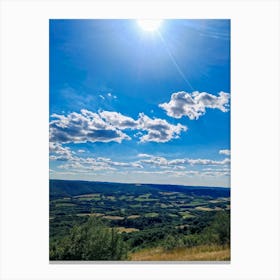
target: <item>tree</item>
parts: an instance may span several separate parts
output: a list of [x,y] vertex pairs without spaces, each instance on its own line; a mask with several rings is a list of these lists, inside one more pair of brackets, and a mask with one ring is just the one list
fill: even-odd
[[92,217],[85,223],[80,226],[74,226],[70,231],[69,235],[56,242],[51,243],[50,250],[50,259],[61,260],[121,260],[127,258],[127,248],[120,234],[113,228],[106,227],[100,218]]

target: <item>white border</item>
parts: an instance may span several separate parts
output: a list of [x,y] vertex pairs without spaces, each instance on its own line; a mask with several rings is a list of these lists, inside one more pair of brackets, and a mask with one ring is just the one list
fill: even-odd
[[[279,235],[279,114],[279,1],[149,1],[28,1],[24,0],[18,1],[1,1],[1,179],[1,228],[1,240],[0,279],[7,279],[153,279],[280,279]],[[177,264],[171,265],[78,265],[56,265],[48,263],[48,18],[138,18],[140,17],[153,18],[230,18],[232,22],[232,100],[231,104],[232,124],[232,184],[232,264],[214,265]]]

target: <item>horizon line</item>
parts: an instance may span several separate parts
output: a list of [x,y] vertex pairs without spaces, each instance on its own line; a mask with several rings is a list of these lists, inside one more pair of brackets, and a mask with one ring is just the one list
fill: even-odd
[[107,181],[97,181],[93,180],[71,179],[61,179],[49,178],[49,181],[53,180],[62,181],[74,181],[87,182],[104,183],[110,183],[123,184],[127,184],[144,185],[164,185],[177,186],[192,187],[209,188],[220,188],[231,189],[231,187],[221,186],[210,186],[192,185],[187,185],[173,184],[169,184],[151,183],[129,182],[125,182]]

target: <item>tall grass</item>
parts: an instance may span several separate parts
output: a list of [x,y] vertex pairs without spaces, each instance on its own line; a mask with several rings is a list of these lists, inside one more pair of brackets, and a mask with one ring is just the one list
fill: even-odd
[[197,246],[190,248],[176,248],[172,250],[166,250],[162,247],[152,248],[148,249],[144,249],[140,251],[134,253],[129,256],[130,260],[135,261],[226,261],[230,260],[230,250],[229,246],[215,245],[200,245],[202,246]]

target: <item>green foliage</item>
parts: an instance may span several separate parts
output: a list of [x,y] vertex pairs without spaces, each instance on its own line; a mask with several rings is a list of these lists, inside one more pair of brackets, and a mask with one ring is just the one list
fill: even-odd
[[229,213],[223,211],[219,211],[212,219],[212,221],[209,226],[204,227],[199,233],[184,235],[167,235],[163,242],[163,246],[166,250],[170,250],[175,248],[186,247],[188,248],[200,245],[211,245],[215,244],[220,245],[229,245],[230,241],[230,218]]
[[79,226],[75,226],[70,230],[70,234],[65,237],[50,243],[50,259],[53,260],[121,260],[127,258],[127,248],[120,235],[116,230],[106,227],[100,219],[95,217],[90,219],[84,224]]
[[205,229],[203,233],[203,235],[205,239],[209,243],[214,243],[223,245],[231,243],[230,242],[230,216],[228,212],[224,211],[219,211],[215,216],[210,226]]

